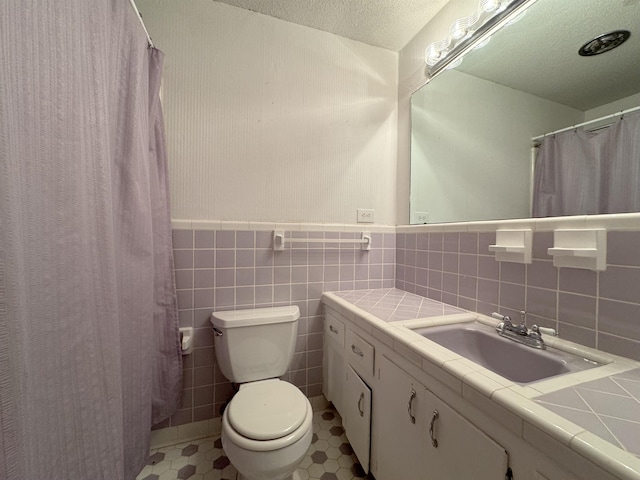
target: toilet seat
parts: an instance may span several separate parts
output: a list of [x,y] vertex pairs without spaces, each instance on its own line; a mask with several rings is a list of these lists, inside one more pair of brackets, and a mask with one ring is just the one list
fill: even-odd
[[276,379],[244,383],[228,405],[226,412],[230,426],[239,434],[249,439],[263,441],[273,440],[284,437],[296,431],[303,423],[307,415],[307,408],[308,400],[297,387],[287,382]]

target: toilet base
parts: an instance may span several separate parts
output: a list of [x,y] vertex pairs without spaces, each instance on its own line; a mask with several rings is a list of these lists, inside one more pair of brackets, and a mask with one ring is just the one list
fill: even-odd
[[[297,470],[293,473],[293,475],[284,480],[301,480],[301,477]],[[251,480],[246,477],[239,473],[238,473],[236,478],[238,479],[236,480]]]

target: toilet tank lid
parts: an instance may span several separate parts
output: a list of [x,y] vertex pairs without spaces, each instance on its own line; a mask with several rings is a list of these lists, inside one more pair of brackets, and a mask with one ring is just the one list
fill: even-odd
[[221,328],[231,328],[247,326],[258,324],[283,323],[296,321],[300,316],[299,308],[296,304],[292,306],[274,307],[253,309],[222,311],[216,311],[211,314],[211,323],[215,326]]

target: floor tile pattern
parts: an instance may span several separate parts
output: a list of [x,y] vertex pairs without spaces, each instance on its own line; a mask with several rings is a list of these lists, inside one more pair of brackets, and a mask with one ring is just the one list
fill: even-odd
[[383,320],[388,322],[461,313],[467,312],[466,310],[394,288],[386,289],[341,291],[332,293],[352,303],[361,309]]
[[635,455],[640,457],[640,398],[640,368],[634,370],[570,387],[538,397],[536,401],[543,405],[550,410],[564,417],[609,442]]
[[[146,465],[136,480],[236,480],[237,472],[225,454],[219,437],[209,437],[190,442],[162,448],[151,451]],[[372,479],[362,469],[345,435],[340,416],[333,407],[314,412],[312,443],[298,470],[301,480],[343,480]]]

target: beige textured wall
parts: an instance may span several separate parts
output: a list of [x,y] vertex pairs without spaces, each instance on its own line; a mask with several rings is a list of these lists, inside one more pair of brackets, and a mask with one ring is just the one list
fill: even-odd
[[166,55],[162,92],[170,162],[172,213],[174,219],[278,222],[356,223],[356,208],[374,208],[376,223],[395,225],[397,129],[397,53],[374,47],[209,0],[139,0],[138,4],[154,42]]

